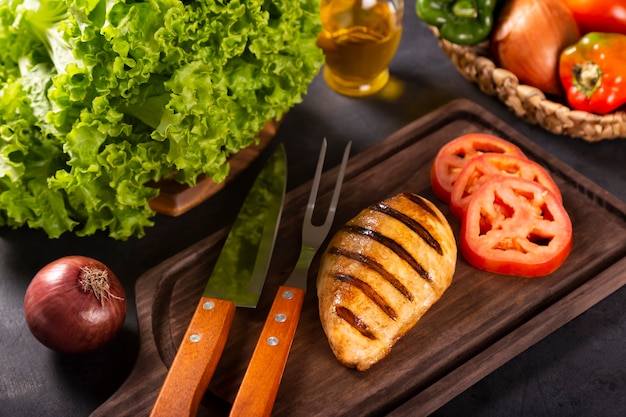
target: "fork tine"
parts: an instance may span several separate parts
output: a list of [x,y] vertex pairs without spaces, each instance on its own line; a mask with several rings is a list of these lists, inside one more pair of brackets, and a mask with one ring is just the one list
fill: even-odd
[[306,210],[305,215],[305,224],[310,224],[314,210],[318,192],[324,164],[325,157],[327,146],[327,139],[323,138],[322,144],[314,177],[310,192]]
[[333,222],[340,195],[346,168],[351,148],[351,141],[346,145],[338,175],[337,176],[335,186],[329,207],[323,224],[318,226],[312,225],[312,217],[316,203],[325,157],[327,146],[327,141],[324,137],[322,144],[314,178],[309,197],[305,214],[304,223],[308,227],[313,227],[320,230],[321,235],[327,233]]
[[337,178],[331,201],[327,215],[323,225],[324,229],[327,231],[329,230],[333,222],[342,186],[346,168],[351,148],[351,140],[346,146],[344,152],[342,161]]

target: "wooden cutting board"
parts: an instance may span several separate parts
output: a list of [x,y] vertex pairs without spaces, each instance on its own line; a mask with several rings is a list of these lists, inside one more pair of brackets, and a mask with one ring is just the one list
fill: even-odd
[[[549,154],[487,111],[468,101],[460,99],[414,122],[350,160],[333,230],[370,204],[402,191],[417,192],[435,202],[448,218],[458,239],[460,226],[450,213],[449,208],[435,197],[429,185],[429,169],[434,156],[443,144],[464,133],[483,132],[497,135],[513,142],[550,171],[562,191],[564,202],[573,222],[574,240],[572,252],[562,267],[549,277],[529,279],[491,274],[472,268],[460,255],[453,283],[440,300],[405,337],[398,342],[388,357],[363,373],[343,367],[331,353],[319,321],[314,280],[320,260],[315,259],[310,271],[309,288],[299,325],[274,409],[274,416],[427,415],[510,359],[626,284],[626,205],[610,194]],[[137,282],[136,293],[140,335],[140,353],[135,367],[128,379],[110,399],[94,412],[93,416],[141,416],[148,415],[224,239],[224,229],[149,270]],[[300,241],[300,229],[310,183],[289,192],[267,283],[257,309],[238,309],[225,351],[204,399],[201,414],[227,415],[229,404],[233,399],[277,288],[288,275],[296,260]],[[322,184],[323,200],[327,205],[337,168],[325,173]]]

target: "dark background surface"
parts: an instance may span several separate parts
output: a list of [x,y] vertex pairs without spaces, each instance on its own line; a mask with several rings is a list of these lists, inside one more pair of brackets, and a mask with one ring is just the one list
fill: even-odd
[[[156,224],[144,238],[119,242],[102,235],[83,238],[67,235],[55,240],[48,239],[40,230],[0,228],[0,416],[87,416],[110,396],[122,383],[132,368],[138,349],[138,335],[134,302],[134,282],[148,269],[230,223],[243,196],[242,180],[233,183],[208,201],[178,218],[156,215]],[[555,136],[518,119],[494,97],[487,96],[457,73],[426,26],[415,15],[413,1],[405,3],[405,28],[399,50],[391,64],[392,81],[380,94],[364,99],[353,99],[334,94],[319,75],[313,82],[303,102],[288,113],[274,140],[286,143],[289,160],[289,190],[312,178],[321,139],[326,136],[329,141],[328,167],[338,164],[346,142],[352,140],[352,155],[366,149],[412,121],[457,98],[469,99],[484,107],[544,148],[622,200],[626,202],[626,143],[623,138],[595,143],[564,136]],[[624,314],[626,290],[623,288],[483,379],[436,412],[435,416],[626,416],[626,352],[626,330]],[[23,296],[32,277],[45,264],[61,256],[76,254],[94,257],[107,264],[118,275],[127,292],[129,312],[123,329],[114,342],[98,352],[82,356],[65,356],[50,351],[33,338],[26,325],[23,313]]]

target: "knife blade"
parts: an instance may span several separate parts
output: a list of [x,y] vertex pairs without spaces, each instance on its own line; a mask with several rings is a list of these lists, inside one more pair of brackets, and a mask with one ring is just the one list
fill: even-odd
[[227,237],[206,286],[194,312],[178,350],[158,395],[151,413],[151,417],[196,416],[201,399],[207,388],[223,352],[235,312],[235,306],[255,307],[259,299],[268,269],[282,211],[286,185],[287,166],[285,146],[281,143],[264,165],[246,197]]

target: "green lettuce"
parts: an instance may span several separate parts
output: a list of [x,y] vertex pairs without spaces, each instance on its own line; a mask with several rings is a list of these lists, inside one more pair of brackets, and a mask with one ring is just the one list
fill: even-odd
[[193,185],[201,173],[220,183],[229,173],[228,157],[259,140],[255,137],[267,121],[280,118],[299,101],[324,60],[315,43],[319,30],[318,1],[308,0],[144,0],[9,0],[0,2],[0,226],[42,228],[52,239],[70,231],[82,237],[104,230],[113,238],[142,237],[155,220],[149,202],[159,190],[146,184],[171,176],[181,183]]

